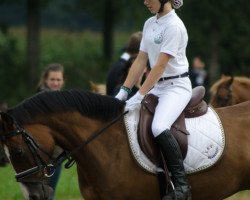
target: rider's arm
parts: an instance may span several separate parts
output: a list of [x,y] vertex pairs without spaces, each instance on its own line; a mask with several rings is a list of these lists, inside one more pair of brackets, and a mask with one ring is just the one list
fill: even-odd
[[161,77],[166,67],[168,62],[171,57],[169,54],[164,53],[160,53],[160,54],[155,65],[150,72],[147,78],[141,87],[139,91],[139,93],[143,95],[147,94],[147,93],[155,84]]
[[137,82],[143,73],[147,65],[148,56],[147,55],[145,52],[140,51],[138,55],[132,65],[130,69],[127,77],[123,85],[126,87],[131,89]]

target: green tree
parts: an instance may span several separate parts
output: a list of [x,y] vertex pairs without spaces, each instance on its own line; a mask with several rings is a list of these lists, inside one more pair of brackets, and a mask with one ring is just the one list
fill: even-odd
[[184,7],[180,10],[180,14],[184,21],[188,29],[190,40],[188,50],[189,57],[192,57],[198,54],[205,58],[207,63],[209,64],[209,73],[212,83],[221,73],[232,74],[244,74],[244,73],[249,65],[249,60],[250,50],[248,45],[250,38],[250,28],[249,23],[250,13],[248,12],[250,8],[245,0],[240,0],[236,2],[232,0],[222,1],[210,0],[212,1],[200,1],[191,0],[184,2]]

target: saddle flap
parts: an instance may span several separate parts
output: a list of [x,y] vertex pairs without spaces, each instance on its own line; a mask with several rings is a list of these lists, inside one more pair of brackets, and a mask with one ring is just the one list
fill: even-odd
[[[142,104],[140,112],[140,118],[138,128],[138,142],[142,150],[147,157],[154,163],[159,166],[161,162],[160,158],[159,149],[156,145],[154,139],[154,138],[151,127],[155,110],[156,107],[158,103],[158,97],[152,94],[147,94],[142,102]],[[184,159],[187,153],[187,135],[189,134],[187,130],[186,130],[184,113],[182,113],[171,127],[171,131],[179,144],[182,152],[183,157]]]
[[142,100],[142,104],[140,112],[140,118],[138,126],[138,142],[142,150],[149,159],[158,166],[159,166],[159,162],[160,158],[159,148],[156,146],[151,128],[153,117],[155,110],[155,108],[158,102],[158,97],[157,97],[153,95],[146,95],[143,101]]
[[146,95],[142,102],[142,107],[144,107],[148,109],[148,111],[151,111],[149,112],[153,114],[155,113],[155,109],[158,103],[158,97],[152,94],[147,94],[149,95]]

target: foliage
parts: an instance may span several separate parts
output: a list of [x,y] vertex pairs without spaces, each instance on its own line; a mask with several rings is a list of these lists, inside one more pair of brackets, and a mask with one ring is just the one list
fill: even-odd
[[210,45],[213,43],[212,31],[218,31],[218,52],[220,71],[214,72],[219,74],[221,73],[239,75],[246,75],[250,76],[249,66],[250,64],[250,49],[248,44],[250,41],[250,30],[249,21],[250,13],[246,11],[250,9],[249,3],[248,5],[245,0],[240,0],[236,2],[232,0],[222,1],[210,0],[212,1],[202,1],[198,2],[194,0],[185,1],[184,7],[180,10],[180,14],[184,21],[188,29],[190,40],[188,50],[189,58],[199,55],[206,59],[207,64],[210,64],[212,53],[215,49]]
[[[104,63],[102,55],[102,36],[99,32],[86,31],[74,32],[55,30],[45,30],[47,29],[41,31],[41,52],[39,70],[35,73],[37,74],[36,79],[38,83],[39,76],[42,71],[48,64],[57,62],[63,64],[65,68],[66,82],[65,89],[78,88],[89,90],[89,82],[90,80],[104,83],[109,66],[110,63]],[[25,28],[11,28],[9,35],[10,39],[0,35],[0,57],[4,59],[0,59],[0,86],[1,90],[0,97],[0,101],[4,101],[8,102],[9,106],[13,106],[28,97],[34,94],[36,89],[36,85],[28,85],[27,76],[27,66],[25,63],[26,45],[24,40],[25,36]],[[115,49],[114,60],[118,57],[123,46],[127,40],[129,33],[123,33],[117,32],[115,35]],[[13,47],[11,47],[10,43],[13,43]]]
[[[112,0],[101,0],[97,1],[83,0],[46,0],[43,6],[44,10],[42,19],[51,22],[51,25],[55,26],[57,22],[52,20],[54,16],[58,16],[65,31],[55,30],[43,30],[41,34],[41,50],[39,70],[36,72],[37,80],[40,73],[45,66],[51,62],[60,62],[65,66],[67,79],[66,88],[79,87],[88,90],[89,80],[103,83],[110,63],[104,62],[103,51],[103,37],[100,33],[103,15],[104,3],[114,7],[115,24],[114,45],[114,52],[112,60],[116,59],[119,55],[122,47],[127,41],[129,34],[135,31],[142,30],[144,20],[151,15],[147,9],[143,4],[143,1],[125,0],[116,1]],[[190,0],[184,2],[184,6],[179,10],[176,11],[183,20],[188,30],[189,36],[189,44],[187,50],[189,62],[194,56],[199,55],[205,60],[207,68],[211,74],[219,75],[222,73],[229,74],[250,76],[250,45],[250,28],[249,24],[250,12],[250,5],[243,0],[239,0],[236,4],[233,0],[221,1],[200,1]],[[35,85],[27,85],[27,75],[28,67],[26,63],[26,38],[25,29],[20,29],[14,28],[10,33],[4,34],[3,31],[0,35],[0,74],[1,78],[0,83],[1,89],[0,100],[4,100],[12,105],[35,93]],[[93,25],[89,31],[84,29],[83,23],[88,23]],[[11,0],[11,5],[25,2],[27,0]],[[78,18],[80,15],[89,16],[81,23],[76,23],[83,18]],[[99,26],[98,32],[93,31],[94,27]],[[4,16],[10,16],[6,8]],[[0,1],[2,3],[7,4],[7,1]],[[76,25],[80,29],[75,29]]]
[[20,51],[19,52],[18,46],[18,42],[15,37],[11,34],[9,33],[7,29],[3,29],[0,33],[0,78],[0,85],[1,89],[0,98],[1,101],[8,101],[6,102],[11,103],[15,102],[16,98],[22,98],[26,93],[28,89],[27,88],[26,81],[28,77],[26,76],[28,75],[23,72],[27,71],[27,67],[24,65],[24,61]]

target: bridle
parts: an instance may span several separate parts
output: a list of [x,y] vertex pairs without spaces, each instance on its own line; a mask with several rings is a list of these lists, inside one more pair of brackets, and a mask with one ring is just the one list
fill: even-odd
[[[129,112],[127,111],[126,111],[115,118],[111,121],[105,126],[99,130],[95,132],[85,141],[70,152],[64,150],[57,158],[53,159],[51,157],[47,152],[42,149],[27,131],[17,124],[17,123],[12,117],[16,129],[8,132],[3,135],[0,135],[0,141],[5,141],[13,137],[20,135],[24,138],[24,140],[32,154],[33,157],[36,163],[36,166],[27,170],[17,173],[16,173],[15,177],[18,183],[19,182],[24,182],[25,178],[42,171],[45,177],[50,177],[54,174],[55,170],[55,168],[66,160],[68,161],[65,164],[65,168],[68,169],[73,166],[75,162],[74,158],[72,156],[78,152],[79,150],[83,148],[101,134],[107,129],[115,123],[123,116]],[[48,157],[49,157],[52,162],[48,164],[46,162],[38,152],[38,151],[42,152],[44,154]]]
[[24,129],[17,125],[16,121],[15,123],[16,129],[12,131],[7,132],[6,134],[0,136],[0,141],[5,141],[13,137],[20,135],[22,136],[30,151],[35,161],[36,165],[36,166],[27,170],[17,173],[16,173],[15,177],[18,182],[20,182],[25,178],[31,175],[39,172],[43,170],[43,173],[45,177],[51,177],[54,173],[55,169],[55,165],[53,164],[46,164],[46,163],[42,157],[38,152],[39,151],[46,155],[47,157],[51,158],[51,156],[38,145],[35,141],[30,134],[27,133]]
[[[218,88],[216,95],[218,96],[216,96],[218,103],[218,105],[221,106],[227,106],[229,102],[232,98],[232,88],[231,86],[227,88],[226,87],[222,87]],[[220,90],[226,90],[227,94],[228,95],[224,96],[218,95],[219,91]]]
[[[226,106],[229,105],[230,100],[232,100],[232,84],[229,85],[225,86],[227,87],[222,86],[224,87],[220,86],[217,90],[216,95],[216,99],[218,103],[218,105],[222,107],[222,106]],[[227,95],[223,96],[219,95],[222,90],[225,90]]]

